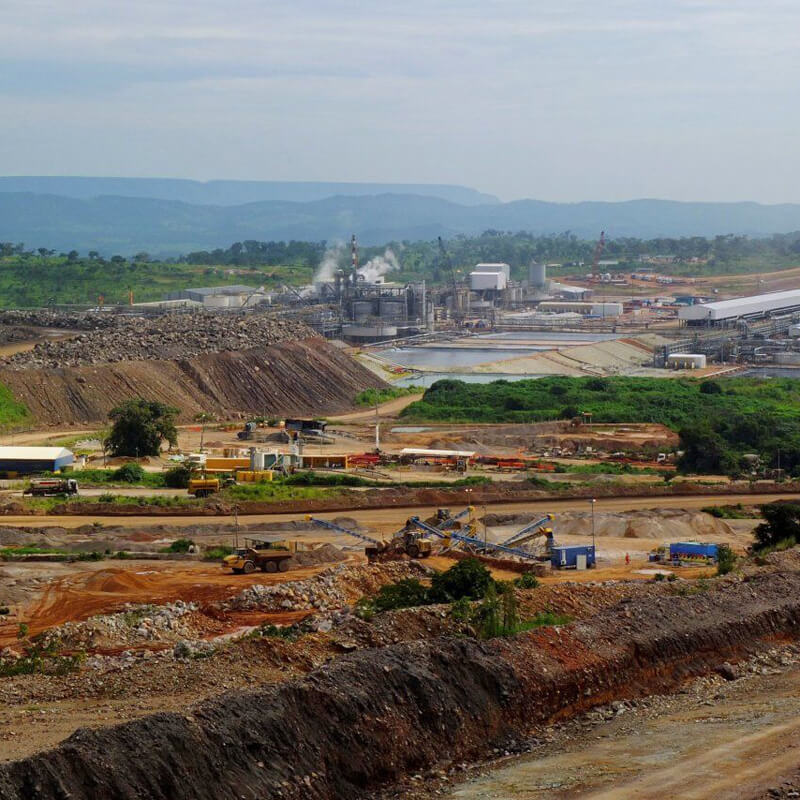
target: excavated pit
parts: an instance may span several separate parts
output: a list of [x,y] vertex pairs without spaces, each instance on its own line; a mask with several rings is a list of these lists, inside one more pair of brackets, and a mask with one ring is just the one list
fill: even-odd
[[615,697],[629,697],[673,688],[686,678],[706,671],[758,647],[761,639],[795,636],[800,625],[800,573],[775,572],[744,580],[730,580],[693,594],[635,597],[561,629],[543,628],[512,638],[481,643],[470,639],[441,638],[357,652],[340,658],[300,680],[249,692],[233,692],[195,707],[186,716],[165,712],[111,728],[78,731],[56,749],[0,766],[1,800],[42,799],[136,798],[217,800],[223,797],[296,799],[355,798],[439,764],[482,757],[491,745],[523,734],[537,724],[569,716]]

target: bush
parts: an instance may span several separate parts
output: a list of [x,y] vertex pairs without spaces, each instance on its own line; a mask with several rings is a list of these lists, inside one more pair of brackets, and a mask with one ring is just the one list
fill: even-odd
[[730,573],[733,569],[736,563],[737,557],[730,546],[726,544],[719,544],[717,550],[717,575],[724,575]]
[[464,597],[474,600],[479,600],[484,598],[490,585],[494,590],[494,581],[488,569],[477,559],[471,558],[460,562],[444,572],[435,574],[432,579],[430,594],[432,602],[451,603]]
[[420,606],[430,603],[427,589],[417,579],[409,578],[393,584],[382,586],[373,602],[374,609],[378,612],[390,610]]
[[700,393],[709,395],[712,394],[722,394],[722,389],[719,384],[714,381],[703,381],[700,385],[699,389]]
[[533,573],[527,572],[514,580],[514,584],[517,588],[524,589],[528,589],[537,588],[539,585],[539,581]]
[[182,538],[174,541],[167,547],[162,549],[161,552],[170,553],[188,553],[189,549],[195,546],[194,540]]
[[112,480],[133,484],[142,482],[145,476],[145,472],[141,465],[137,463],[129,463],[120,467],[111,474]]
[[216,561],[220,561],[233,552],[233,547],[226,545],[215,545],[204,550],[203,557],[204,560]]
[[451,604],[449,611],[449,616],[456,621],[464,623],[470,621],[472,612],[472,607],[470,602],[465,596]]
[[184,489],[188,488],[189,482],[192,472],[190,468],[184,464],[179,464],[167,470],[164,474],[164,483],[169,488]]

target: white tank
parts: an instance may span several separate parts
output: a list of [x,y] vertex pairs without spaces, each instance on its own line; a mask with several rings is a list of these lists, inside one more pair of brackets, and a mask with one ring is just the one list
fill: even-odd
[[529,265],[529,285],[533,287],[542,288],[546,285],[546,268],[545,264],[541,264],[534,261]]

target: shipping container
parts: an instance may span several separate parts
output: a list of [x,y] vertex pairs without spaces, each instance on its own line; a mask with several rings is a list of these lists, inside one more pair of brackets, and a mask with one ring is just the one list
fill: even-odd
[[581,569],[595,566],[596,560],[595,547],[590,545],[579,545],[577,546],[553,546],[551,553],[551,564],[554,569]]
[[679,542],[677,543],[670,543],[669,549],[670,555],[670,559],[674,561],[699,561],[703,562],[716,561],[717,559],[718,548],[716,544],[695,542]]

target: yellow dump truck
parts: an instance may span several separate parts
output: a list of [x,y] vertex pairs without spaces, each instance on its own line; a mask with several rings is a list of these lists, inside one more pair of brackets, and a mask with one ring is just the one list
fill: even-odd
[[250,574],[259,568],[264,572],[286,572],[289,568],[289,560],[294,556],[294,550],[289,542],[273,542],[251,539],[245,539],[245,547],[235,549],[234,553],[223,558],[223,567],[231,569],[236,574]]

